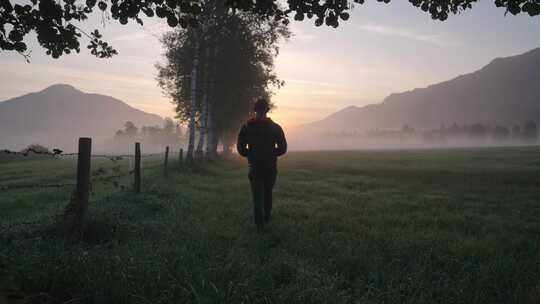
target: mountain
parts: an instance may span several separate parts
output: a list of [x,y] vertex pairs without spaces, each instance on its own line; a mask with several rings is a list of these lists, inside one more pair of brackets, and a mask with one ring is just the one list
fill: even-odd
[[492,125],[497,124],[509,125],[522,124],[528,120],[540,121],[540,48],[538,48],[517,56],[496,59],[478,71],[457,77],[451,80],[406,92],[393,94],[385,98],[382,103],[359,107],[352,106],[341,110],[322,120],[301,126],[294,130],[296,134],[307,134],[311,136],[315,134],[346,131],[364,131],[377,128],[382,129],[401,129],[405,124],[417,129],[438,127],[442,124],[448,126],[454,123],[463,124],[483,123]]
[[76,147],[78,137],[92,137],[95,143],[103,142],[107,139],[112,138],[117,130],[123,128],[123,124],[127,121],[133,121],[137,126],[148,125],[163,125],[163,119],[158,115],[150,114],[134,108],[119,100],[105,95],[85,93],[69,85],[63,84],[57,84],[38,92],[25,95],[0,102],[0,148],[20,149],[30,144],[37,143],[53,148],[57,147],[72,152]]

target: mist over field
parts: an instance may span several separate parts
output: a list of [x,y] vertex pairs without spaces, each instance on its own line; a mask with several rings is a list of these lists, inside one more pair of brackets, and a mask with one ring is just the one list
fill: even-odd
[[[536,83],[540,76],[540,48],[516,56],[495,59],[480,70],[443,82],[401,93],[391,94],[380,103],[359,107],[353,106],[347,107],[321,120],[286,129],[290,150],[331,150],[477,147],[534,145],[538,143],[538,123],[540,116],[540,90]],[[102,95],[85,93],[69,85],[55,85],[41,91],[8,100],[0,103],[0,135],[2,139],[2,148],[20,150],[31,144],[38,144],[67,151],[75,151],[78,137],[93,137],[95,151],[103,153],[132,153],[134,141],[142,142],[145,153],[163,152],[167,145],[176,151],[187,146],[185,125],[134,108],[117,99]],[[227,142],[221,141],[221,150],[234,144],[234,133],[229,133]]]
[[491,146],[535,145],[538,141],[538,129],[537,125],[540,120],[540,88],[535,81],[540,78],[540,47],[525,53],[510,57],[493,59],[488,65],[474,72],[460,76],[444,82],[400,93],[391,94],[380,103],[359,107],[353,106],[347,107],[321,120],[299,126],[289,131],[291,148],[299,150],[380,149],[464,147]]
[[437,149],[460,148],[489,147],[504,147],[535,146],[539,143],[535,140],[513,139],[505,140],[501,140],[494,138],[472,138],[465,136],[461,137],[449,138],[427,139],[420,136],[416,137],[412,137],[405,135],[397,135],[386,138],[371,137],[368,135],[360,137],[350,137],[339,135],[323,137],[311,137],[303,135],[297,138],[294,133],[289,137],[291,151],[313,151],[336,150],[374,150],[387,149],[391,150],[408,149]]

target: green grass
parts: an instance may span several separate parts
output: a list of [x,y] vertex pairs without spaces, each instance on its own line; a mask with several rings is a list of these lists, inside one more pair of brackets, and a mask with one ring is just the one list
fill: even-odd
[[[71,188],[6,191],[0,195],[0,290],[13,299],[50,303],[266,303],[540,303],[540,148],[508,148],[500,149],[291,153],[280,161],[280,171],[276,187],[273,220],[264,235],[258,235],[254,229],[245,161],[237,158],[219,161],[179,172],[172,170],[164,178],[162,168],[144,169],[142,194],[134,195],[129,187],[131,175],[119,180],[125,189],[97,181],[93,186],[87,234],[83,242],[66,241],[51,232],[55,220],[69,200]],[[76,162],[68,160],[29,160],[0,163],[1,185],[14,180],[21,182],[70,181]],[[112,172],[108,160],[93,162],[95,175],[100,166]],[[130,165],[126,160],[118,169],[127,173]]]

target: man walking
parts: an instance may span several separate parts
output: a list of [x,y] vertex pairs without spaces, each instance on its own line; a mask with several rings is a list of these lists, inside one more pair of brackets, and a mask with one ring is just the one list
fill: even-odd
[[248,157],[249,169],[249,177],[253,199],[254,209],[254,217],[258,232],[262,232],[265,224],[270,220],[272,208],[272,192],[277,173],[277,158],[287,152],[287,145],[283,130],[279,125],[266,116],[270,108],[268,101],[265,99],[258,99],[254,106],[255,117],[250,119],[247,123],[243,125],[238,135],[237,146],[238,153],[244,157]]

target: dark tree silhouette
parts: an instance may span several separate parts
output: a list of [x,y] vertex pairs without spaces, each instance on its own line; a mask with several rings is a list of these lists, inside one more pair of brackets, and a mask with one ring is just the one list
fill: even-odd
[[401,132],[404,134],[413,134],[415,133],[415,129],[411,126],[407,124],[406,124],[402,126],[402,128]]
[[34,144],[30,145],[21,151],[23,153],[30,153],[28,152],[35,153],[42,153],[46,154],[50,153],[49,147],[48,149],[47,147],[37,144]]
[[536,141],[538,138],[538,130],[537,125],[535,121],[530,120],[525,123],[523,130],[523,137],[528,140]]
[[476,124],[472,124],[469,129],[469,136],[473,137],[474,138],[482,138],[486,137],[487,133],[487,127],[484,125],[480,123],[474,123]]
[[127,121],[124,125],[124,134],[127,136],[136,136],[138,132],[138,129],[133,122],[129,121]]
[[[143,25],[143,17],[155,17],[166,19],[169,26],[174,27],[197,26],[203,5],[207,0],[88,0],[84,1],[68,0],[29,0],[28,4],[20,4],[10,0],[0,0],[0,51],[15,51],[27,57],[27,35],[31,32],[37,33],[38,42],[45,49],[47,54],[55,58],[74,52],[80,52],[81,46],[80,40],[84,35],[88,40],[88,48],[92,54],[100,58],[110,57],[118,53],[102,38],[98,30],[87,32],[75,25],[85,21],[96,11],[104,13],[121,24],[126,24],[131,20]],[[261,18],[272,18],[287,23],[291,17],[296,20],[313,19],[316,27],[324,24],[334,27],[339,26],[339,20],[349,20],[349,12],[355,4],[364,4],[365,0],[307,0],[287,1],[282,7],[279,0],[224,0],[225,6],[234,11],[247,11],[255,14]],[[408,0],[412,5],[427,13],[435,20],[445,20],[450,16],[472,8],[478,0]],[[540,14],[540,2],[536,0],[494,0],[495,5],[514,15],[521,13],[536,16]],[[390,3],[390,0],[376,0],[379,2]]]
[[[173,31],[165,35],[162,40],[165,50],[164,63],[156,65],[158,72],[158,84],[171,99],[176,106],[177,118],[188,125],[188,146],[185,159],[190,160],[196,155],[202,156],[205,139],[207,156],[211,157],[216,154],[217,142],[221,141],[226,151],[234,141],[236,132],[248,116],[254,101],[257,97],[270,95],[270,87],[280,87],[283,83],[274,72],[274,59],[278,52],[278,41],[290,35],[287,26],[273,20],[262,20],[254,13],[227,13],[213,2],[209,3],[214,6],[215,13],[205,19],[199,27]],[[199,130],[199,143],[195,151],[195,129]]]
[[493,133],[493,138],[497,140],[503,141],[508,139],[510,136],[510,130],[505,126],[500,126],[498,125],[494,128]]
[[521,127],[518,125],[514,125],[512,128],[512,138],[517,139],[521,138]]

